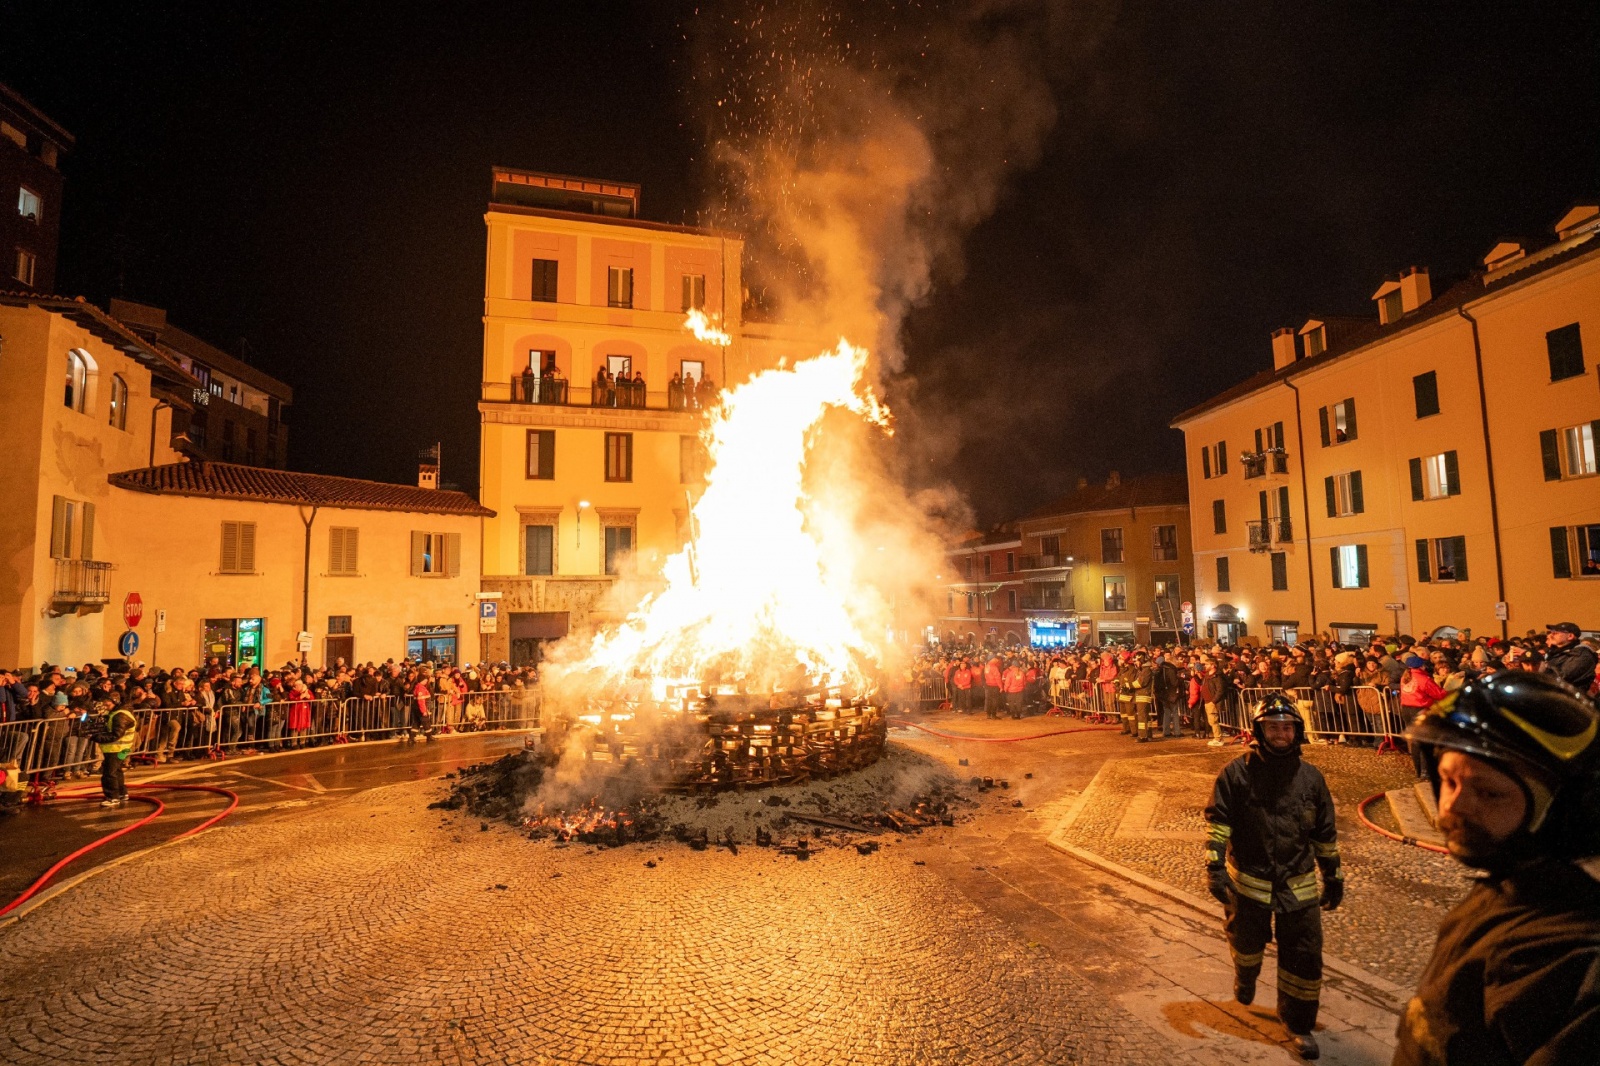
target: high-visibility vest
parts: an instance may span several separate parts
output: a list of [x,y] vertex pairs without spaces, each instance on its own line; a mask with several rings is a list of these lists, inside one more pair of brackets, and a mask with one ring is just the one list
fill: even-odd
[[[108,715],[106,731],[116,739],[98,744],[99,749],[103,755],[124,755],[131,750],[137,730],[137,718],[127,709],[115,709]],[[120,715],[128,719],[126,730],[119,729],[117,722]]]

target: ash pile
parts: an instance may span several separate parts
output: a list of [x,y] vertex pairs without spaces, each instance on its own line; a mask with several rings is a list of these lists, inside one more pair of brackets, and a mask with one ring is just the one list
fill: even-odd
[[936,760],[897,745],[886,745],[872,765],[854,772],[747,791],[688,792],[655,786],[640,776],[616,774],[588,778],[595,791],[585,802],[554,805],[548,798],[555,759],[537,752],[522,752],[464,770],[452,782],[449,795],[429,806],[508,824],[526,832],[531,840],[605,847],[675,841],[694,849],[769,847],[801,859],[828,847],[854,847],[864,855],[900,835],[954,825],[969,818],[977,806],[975,789],[956,779]]

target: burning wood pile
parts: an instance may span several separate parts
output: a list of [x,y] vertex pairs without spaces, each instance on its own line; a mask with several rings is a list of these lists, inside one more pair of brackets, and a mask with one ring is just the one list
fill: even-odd
[[887,728],[880,709],[868,697],[842,686],[758,695],[704,686],[682,686],[660,700],[594,700],[573,725],[578,734],[567,741],[566,752],[594,763],[613,763],[643,773],[664,789],[692,792],[788,785],[862,769],[875,763],[883,754]]

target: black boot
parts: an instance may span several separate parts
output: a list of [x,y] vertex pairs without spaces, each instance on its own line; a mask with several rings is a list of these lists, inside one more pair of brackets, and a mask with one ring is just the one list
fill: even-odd
[[1236,973],[1234,984],[1234,998],[1242,1005],[1250,1005],[1255,997],[1257,980],[1255,975],[1247,977]]
[[1320,1057],[1320,1049],[1314,1036],[1310,1033],[1299,1033],[1289,1032],[1290,1046],[1302,1059],[1314,1060]]

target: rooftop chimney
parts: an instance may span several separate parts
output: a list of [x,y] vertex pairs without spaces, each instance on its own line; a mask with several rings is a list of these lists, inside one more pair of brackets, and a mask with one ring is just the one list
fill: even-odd
[[440,448],[437,444],[432,447],[423,451],[420,455],[419,462],[418,487],[423,489],[436,490],[438,486]]
[[1274,370],[1282,370],[1294,362],[1297,357],[1296,333],[1292,328],[1286,327],[1273,331],[1272,336],[1272,346]]
[[1565,241],[1582,233],[1600,228],[1600,205],[1592,204],[1579,204],[1568,211],[1554,226],[1558,240]]
[[1483,258],[1482,262],[1486,270],[1491,272],[1500,269],[1526,257],[1527,251],[1521,242],[1510,240],[1503,240],[1498,242]]
[[1109,472],[1106,484],[1107,489],[1111,489],[1119,486],[1121,482],[1119,471],[1113,470]]
[[1431,300],[1431,285],[1428,269],[1424,267],[1412,266],[1403,271],[1399,280],[1403,313],[1410,313]]

